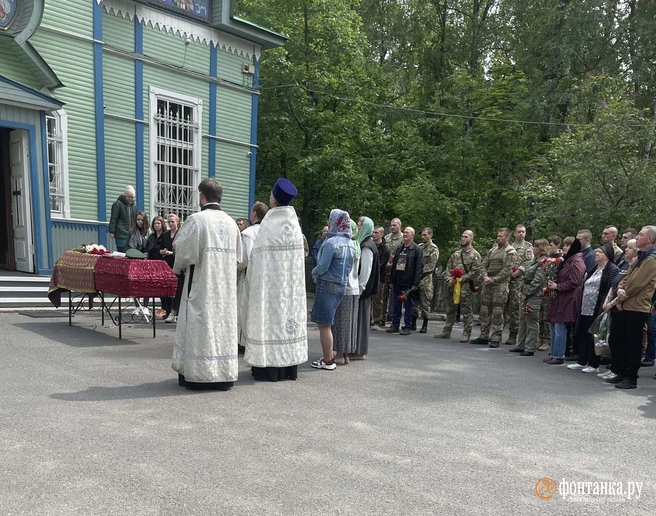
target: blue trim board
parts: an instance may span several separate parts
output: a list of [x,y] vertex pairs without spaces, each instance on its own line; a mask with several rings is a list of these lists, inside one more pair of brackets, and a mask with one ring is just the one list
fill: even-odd
[[[138,122],[135,126],[135,149],[136,171],[136,187],[137,205],[140,210],[144,210],[144,204],[145,198],[144,194],[145,188],[144,157],[144,125]],[[144,114],[144,107],[143,96],[144,94],[143,81],[144,74],[143,61],[138,59],[134,61],[135,84],[135,118],[138,120],[143,120]],[[135,26],[135,39],[134,50],[136,54],[143,54],[143,22],[140,22],[136,16],[134,20]]]
[[30,184],[32,203],[32,221],[34,229],[33,239],[35,251],[35,269],[38,274],[47,274],[52,272],[49,268],[40,266],[42,235],[41,219],[40,214],[41,207],[39,201],[42,197],[39,195],[38,180],[38,161],[36,139],[36,129],[34,125],[14,122],[0,119],[0,126],[12,129],[20,129],[28,131],[30,164]]
[[[209,84],[209,132],[210,136],[217,136],[217,83],[212,81]],[[208,177],[213,178],[216,174],[216,140],[210,137],[208,144],[208,160],[209,164],[208,171]],[[210,44],[210,77],[218,77],[218,47],[212,41]]]
[[[256,188],[256,177],[257,137],[258,105],[259,95],[255,94],[252,94],[251,128],[250,142],[251,146],[249,184],[249,211],[255,202]],[[253,88],[257,90],[259,87],[259,63],[255,57],[253,59],[255,70],[253,78]]]
[[32,95],[62,107],[64,103],[52,97],[48,96],[28,87],[14,81],[4,76],[0,75],[0,82],[3,82]]
[[[102,35],[102,3],[93,1],[93,37],[95,41],[93,45],[94,56],[93,69],[94,73],[95,129],[97,182],[98,221],[106,221],[106,176],[105,147],[104,103],[103,72]],[[99,228],[98,242],[102,245],[107,245],[108,234],[106,229]]]
[[41,139],[42,152],[43,188],[42,193],[43,193],[46,230],[47,262],[48,267],[51,268],[54,266],[52,239],[51,214],[50,210],[49,171],[48,151],[46,113],[45,111],[40,111]]

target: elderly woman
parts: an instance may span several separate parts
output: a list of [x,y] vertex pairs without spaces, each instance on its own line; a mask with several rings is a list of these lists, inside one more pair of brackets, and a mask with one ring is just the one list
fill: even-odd
[[564,363],[567,340],[567,325],[575,322],[579,312],[581,295],[586,268],[581,252],[581,240],[575,239],[565,255],[563,261],[558,267],[555,281],[549,280],[546,286],[557,295],[550,299],[547,319],[550,325],[551,339],[551,358],[545,363],[553,365],[559,365]]
[[545,239],[539,239],[534,242],[533,251],[534,260],[527,268],[522,277],[523,281],[519,295],[521,309],[520,322],[517,345],[509,351],[523,356],[533,356],[538,346],[540,312],[546,279],[547,265],[544,261],[548,258],[549,248],[549,242]]
[[371,305],[372,296],[377,293],[380,279],[380,267],[378,249],[372,238],[374,227],[373,221],[367,217],[361,217],[358,223],[359,229],[358,239],[361,249],[361,256],[358,276],[360,297],[359,298],[357,338],[357,347],[355,353],[349,354],[350,358],[357,360],[365,359],[368,351]]
[[319,250],[317,266],[312,270],[312,276],[316,284],[315,298],[310,319],[317,324],[319,329],[323,358],[311,363],[312,367],[320,369],[334,370],[336,365],[333,355],[333,340],[332,327],[335,321],[335,313],[345,294],[346,288],[355,257],[355,248],[351,240],[352,236],[350,216],[347,212],[337,209],[332,209],[329,218],[327,238]]
[[567,368],[573,370],[581,370],[585,373],[599,373],[600,357],[595,354],[593,337],[588,331],[597,317],[601,314],[603,305],[609,291],[619,273],[619,269],[613,262],[615,252],[612,244],[608,243],[595,248],[596,270],[588,277],[584,284],[580,313],[575,331],[578,342],[578,358],[577,363],[568,365]]
[[359,268],[361,251],[358,236],[358,225],[351,219],[350,224],[352,235],[352,239],[355,250],[355,256],[343,297],[336,311],[334,323],[332,327],[333,339],[333,350],[336,354],[336,360],[339,365],[347,365],[349,362],[349,354],[355,352],[357,347],[357,328],[359,301]]

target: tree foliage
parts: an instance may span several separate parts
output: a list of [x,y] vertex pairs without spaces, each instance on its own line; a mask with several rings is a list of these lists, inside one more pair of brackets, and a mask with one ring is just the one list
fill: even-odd
[[530,235],[571,234],[585,225],[597,233],[609,222],[621,226],[655,222],[650,194],[656,187],[654,156],[654,110],[656,90],[656,44],[653,28],[656,4],[646,0],[366,0],[241,0],[238,7],[240,15],[290,36],[284,48],[267,50],[261,60],[258,171],[258,198],[266,198],[273,182],[282,175],[297,183],[300,197],[294,202],[310,241],[321,229],[331,208],[342,207],[354,216],[367,215],[380,224],[396,216],[417,229],[432,225],[438,245],[451,244],[466,227],[481,235],[492,235],[498,227],[527,223]]

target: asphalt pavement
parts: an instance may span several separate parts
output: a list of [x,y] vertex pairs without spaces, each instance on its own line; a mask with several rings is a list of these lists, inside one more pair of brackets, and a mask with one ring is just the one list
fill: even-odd
[[[70,328],[67,319],[35,319],[11,312],[0,314],[2,377],[0,384],[0,515],[410,515],[414,514],[477,515],[652,515],[656,513],[653,445],[656,432],[656,370],[643,368],[638,390],[621,391],[593,376],[542,363],[544,353],[520,358],[504,347],[493,349],[459,343],[458,325],[450,342],[433,338],[443,323],[431,322],[428,334],[404,337],[372,331],[369,358],[328,372],[301,365],[297,382],[256,383],[241,360],[239,380],[230,392],[192,392],[179,387],[170,363],[175,328],[160,323],[156,340],[145,325],[125,326],[121,342],[116,327],[101,327],[99,314],[79,314]],[[614,486],[606,495],[567,496],[572,482],[583,482],[586,489]],[[311,360],[321,355],[317,330],[309,325]],[[618,481],[624,490],[642,481],[640,497],[616,496]]]

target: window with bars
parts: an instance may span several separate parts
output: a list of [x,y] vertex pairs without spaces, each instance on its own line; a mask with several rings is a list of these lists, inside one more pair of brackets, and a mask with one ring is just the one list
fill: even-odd
[[177,214],[182,221],[198,209],[198,199],[197,188],[200,181],[200,110],[201,100],[181,98],[171,94],[159,94],[153,90],[154,98],[150,98],[153,115],[151,130],[155,138],[154,146],[153,177],[154,175],[153,208],[151,218],[157,215],[165,217],[171,213]]
[[68,186],[67,153],[66,137],[67,129],[67,119],[65,111],[61,110],[50,114],[46,115],[47,141],[50,204],[51,216],[65,218],[69,218]]

